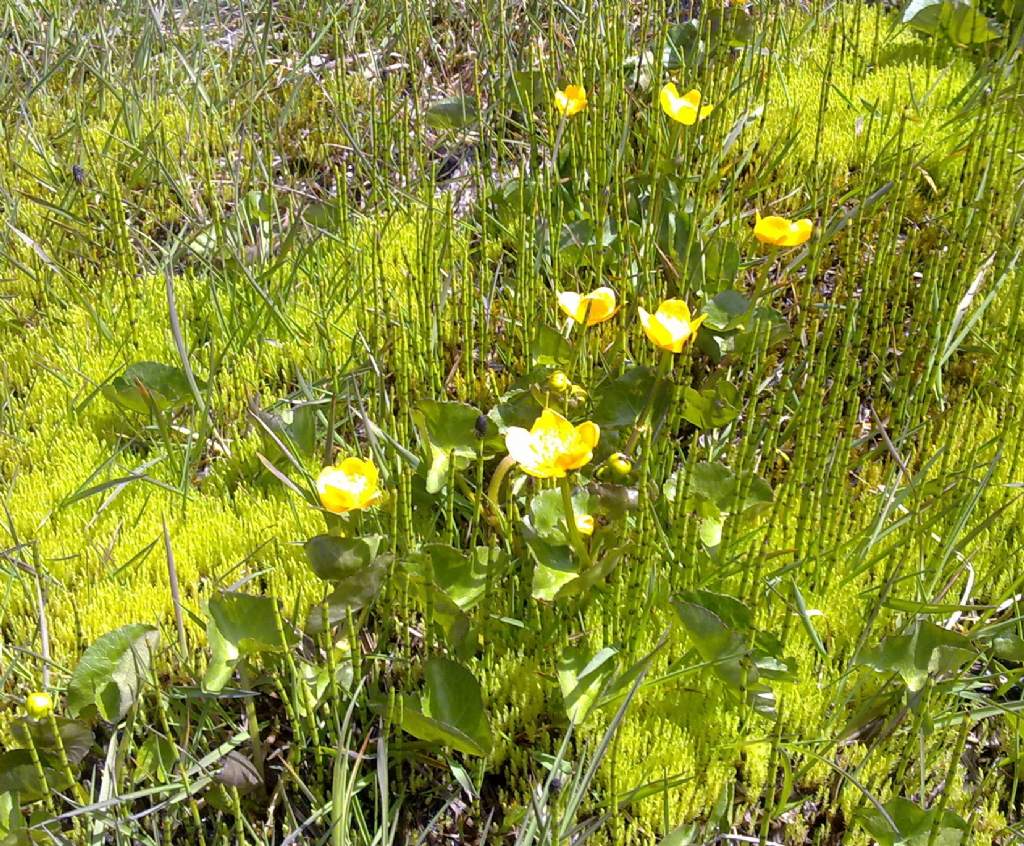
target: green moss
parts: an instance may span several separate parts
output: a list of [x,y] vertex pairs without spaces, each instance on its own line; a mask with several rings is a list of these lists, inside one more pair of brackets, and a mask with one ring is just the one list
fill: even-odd
[[[877,5],[858,14],[840,10],[834,16],[822,15],[809,38],[796,38],[785,46],[787,60],[774,63],[765,111],[761,144],[765,155],[792,141],[785,160],[796,163],[819,162],[838,166],[842,175],[880,159],[889,159],[895,168],[903,151],[912,151],[913,160],[926,162],[930,178],[941,181],[948,179],[956,166],[955,156],[972,125],[956,119],[962,106],[957,99],[973,77],[976,69],[965,51],[940,51],[935,41],[923,41],[910,29],[895,25],[894,18]],[[797,17],[792,20],[793,31],[806,24],[806,18]],[[823,102],[827,104],[819,121],[819,111]]]

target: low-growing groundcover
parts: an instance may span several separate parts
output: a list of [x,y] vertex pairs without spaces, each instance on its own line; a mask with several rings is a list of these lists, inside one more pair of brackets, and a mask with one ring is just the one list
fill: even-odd
[[0,843],[1015,843],[1024,838],[1020,493],[1022,394],[1021,3],[916,0],[910,3],[471,3],[86,5],[10,2],[0,12],[0,210],[0,615],[4,708],[0,760]]

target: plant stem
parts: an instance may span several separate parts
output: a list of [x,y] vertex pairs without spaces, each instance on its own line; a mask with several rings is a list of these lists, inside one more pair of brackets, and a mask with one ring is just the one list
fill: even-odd
[[576,524],[572,500],[572,491],[568,479],[564,477],[559,480],[561,490],[566,523],[570,542],[583,563],[585,569],[590,569],[593,565],[593,561]]
[[627,455],[631,455],[640,437],[650,424],[657,392],[657,384],[671,372],[675,354],[663,349],[657,371],[654,385],[649,394],[646,405],[637,422],[624,450]]

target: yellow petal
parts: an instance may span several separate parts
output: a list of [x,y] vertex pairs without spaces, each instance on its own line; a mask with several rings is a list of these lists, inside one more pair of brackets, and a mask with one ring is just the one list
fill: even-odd
[[523,427],[508,427],[505,436],[505,442],[508,453],[516,462],[522,465],[531,465],[535,462],[536,456],[533,447],[532,434]]
[[575,292],[562,292],[558,294],[558,303],[563,312],[569,317],[578,322],[583,322],[585,314],[585,309],[584,298],[579,294]]
[[617,298],[614,290],[607,286],[603,286],[596,289],[586,297],[590,305],[587,315],[587,325],[592,326],[603,322],[611,318],[617,312]]
[[666,114],[673,117],[676,110],[679,97],[678,91],[674,83],[669,82],[660,89],[659,97],[660,105]]
[[600,430],[599,425],[591,421],[587,421],[576,427],[576,432],[580,440],[591,450],[597,445],[600,437]]
[[805,218],[797,221],[793,226],[792,237],[794,242],[792,246],[798,246],[807,242],[810,238],[812,234],[814,225],[812,220]]

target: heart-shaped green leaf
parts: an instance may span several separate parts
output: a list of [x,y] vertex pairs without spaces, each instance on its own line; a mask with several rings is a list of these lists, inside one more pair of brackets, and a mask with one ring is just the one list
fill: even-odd
[[476,98],[471,96],[449,98],[433,103],[426,111],[424,119],[428,126],[437,129],[464,129],[476,123],[479,118],[479,110]]
[[557,662],[557,675],[567,715],[574,723],[582,722],[590,711],[601,692],[605,682],[615,668],[614,658],[619,651],[607,646],[592,656],[585,643],[578,643],[563,650]]
[[[193,396],[186,374],[179,368],[155,362],[144,361],[130,365],[121,376],[116,377],[101,388],[103,395],[112,402],[124,408],[148,415],[152,407],[159,411],[178,408],[192,400]],[[202,390],[206,384],[199,382],[198,387]]]
[[401,723],[404,730],[422,740],[437,742],[469,755],[487,755],[492,747],[492,738],[483,706],[479,683],[465,667],[447,658],[435,657],[427,661],[424,668],[426,690],[420,707],[412,697],[404,697]]
[[118,722],[123,718],[135,701],[148,675],[152,660],[159,638],[159,631],[151,625],[130,624],[103,635],[86,649],[71,677],[67,691],[68,711],[75,717],[82,716],[89,719],[97,715],[108,722]]
[[375,558],[383,538],[379,535],[349,538],[323,534],[309,539],[303,546],[312,570],[319,578],[330,581],[351,577],[367,569]]

